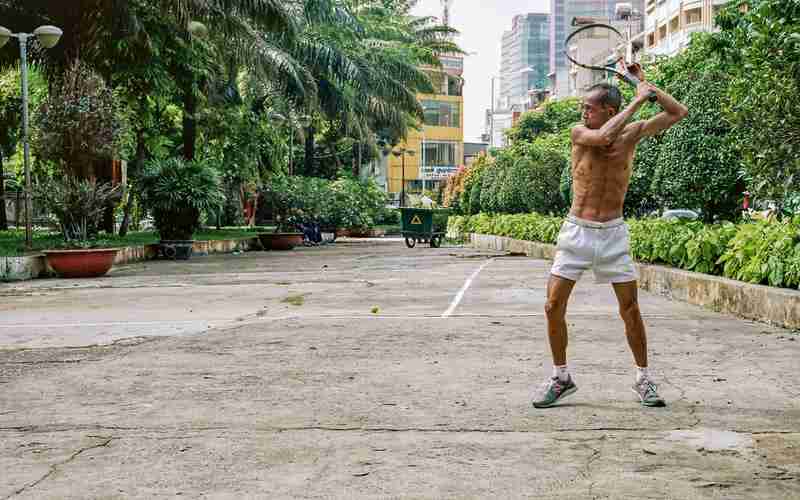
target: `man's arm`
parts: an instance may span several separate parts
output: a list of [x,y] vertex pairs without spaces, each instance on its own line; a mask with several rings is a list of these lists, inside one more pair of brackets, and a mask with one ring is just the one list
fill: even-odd
[[648,93],[639,92],[636,97],[624,110],[613,117],[599,129],[595,130],[590,129],[582,125],[575,126],[571,132],[571,136],[573,144],[578,144],[586,146],[608,146],[614,143],[614,142],[625,129],[628,121],[648,99]]
[[649,94],[655,92],[658,102],[664,110],[649,120],[632,123],[629,127],[633,129],[635,141],[637,141],[644,137],[648,137],[657,135],[677,123],[688,115],[688,109],[668,94],[657,88],[645,80],[644,72],[639,64],[632,64],[627,70],[638,78],[641,82],[637,88],[637,93],[642,94]]
[[630,126],[638,128],[636,135],[638,139],[654,136],[664,131],[683,119],[688,115],[688,109],[670,95],[645,82],[642,83],[649,86],[651,90],[655,91],[658,98],[658,102],[664,110],[649,120],[636,122]]

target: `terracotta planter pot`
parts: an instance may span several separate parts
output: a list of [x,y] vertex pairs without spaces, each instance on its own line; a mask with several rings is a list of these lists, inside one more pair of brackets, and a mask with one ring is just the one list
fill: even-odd
[[75,250],[50,250],[42,252],[46,255],[48,263],[53,270],[63,278],[82,278],[99,277],[105,275],[111,268],[118,249],[79,249]]
[[366,238],[371,237],[371,230],[363,228],[349,228],[349,236],[355,238]]
[[349,237],[350,235],[350,230],[345,228],[337,228],[335,232],[336,237]]
[[303,233],[259,233],[258,236],[261,243],[265,250],[291,250],[296,246],[301,246],[303,243]]

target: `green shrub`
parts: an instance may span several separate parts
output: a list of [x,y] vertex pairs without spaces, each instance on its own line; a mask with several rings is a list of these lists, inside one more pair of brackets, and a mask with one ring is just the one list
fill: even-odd
[[486,156],[480,156],[476,162],[467,169],[462,181],[463,185],[460,195],[461,199],[457,205],[460,206],[462,213],[469,215],[473,215],[481,212],[480,201],[480,193],[483,173],[494,164],[493,160]]
[[95,180],[85,180],[70,176],[60,176],[41,180],[35,185],[35,194],[37,203],[55,216],[58,222],[66,246],[83,247],[92,246],[92,240],[97,238],[102,217],[105,211],[119,196],[119,189],[108,183],[99,183]]
[[401,213],[399,209],[384,206],[377,210],[374,219],[375,225],[399,225],[401,222]]
[[719,259],[719,263],[724,264],[723,276],[753,283],[767,283],[773,286],[786,286],[797,287],[800,282],[800,218],[785,221],[765,220],[740,225],[736,234],[730,241],[725,252]]
[[386,208],[386,194],[371,180],[366,181],[346,176],[333,181],[314,177],[278,175],[273,176],[261,187],[261,192],[280,226],[278,230],[291,230],[301,224],[319,224],[324,227],[355,228],[371,228],[380,220],[387,224],[399,223],[399,211]]
[[[695,36],[689,50],[673,58],[662,61],[653,70],[652,81],[687,106],[689,116],[665,132],[656,142],[658,147],[645,148],[638,155],[639,160],[654,168],[651,189],[652,194],[662,209],[679,208],[700,209],[705,222],[735,219],[741,194],[745,189],[741,174],[742,167],[740,150],[734,144],[734,130],[724,117],[723,112],[728,86],[726,67],[706,36]],[[656,157],[643,158],[648,152]]]
[[489,166],[481,176],[480,199],[480,210],[483,212],[495,213],[500,212],[499,197],[502,184],[502,179],[505,173],[505,169],[496,163]]
[[[569,152],[568,139],[562,134],[547,134],[541,136],[533,143],[520,142],[502,151],[497,160],[497,166],[500,170],[491,181],[499,184],[484,192],[496,198],[490,202],[497,212],[510,214],[531,212],[561,214],[566,211],[567,205],[560,194],[559,186],[561,173],[569,163]],[[482,193],[481,200],[483,205],[484,194]]]
[[156,227],[162,240],[190,240],[200,226],[200,214],[219,211],[225,200],[218,173],[208,163],[200,160],[188,161],[181,158],[171,158],[163,160],[155,160],[148,163],[140,181],[142,190],[141,194],[143,203],[153,214]]

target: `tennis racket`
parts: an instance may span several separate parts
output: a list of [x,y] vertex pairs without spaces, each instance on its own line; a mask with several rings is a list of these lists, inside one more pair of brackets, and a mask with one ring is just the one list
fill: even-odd
[[[584,78],[583,85],[587,87],[597,82],[598,74],[600,79],[605,75],[613,74],[634,87],[638,87],[640,80],[630,71],[638,65],[627,62],[630,58],[628,38],[613,26],[601,23],[592,23],[581,26],[568,36],[565,42],[565,54],[568,60],[576,65],[593,71],[590,78]],[[652,90],[648,98],[652,102],[657,102],[657,94]]]

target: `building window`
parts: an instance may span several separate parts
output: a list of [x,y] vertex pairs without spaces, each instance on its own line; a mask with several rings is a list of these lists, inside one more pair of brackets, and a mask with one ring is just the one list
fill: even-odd
[[687,10],[685,13],[685,24],[689,25],[699,23],[702,21],[702,8],[694,8],[696,9]]
[[423,100],[422,105],[424,112],[424,124],[428,126],[449,127],[460,128],[460,105],[456,102],[448,102],[429,100]]
[[417,179],[413,180],[407,180],[405,189],[407,192],[418,193],[422,191],[423,184],[422,180]]
[[424,144],[424,157],[422,159],[424,166],[457,166],[460,162],[457,161],[457,145],[455,142],[435,141],[426,141]]
[[647,46],[650,47],[654,47],[656,44],[655,36],[655,32],[652,32],[647,34]]
[[667,27],[668,26],[664,25],[660,27],[659,28],[659,41],[666,39],[667,35]]
[[440,59],[443,68],[447,70],[463,71],[463,59],[459,58],[445,56],[441,56]]
[[679,32],[680,28],[679,18],[680,17],[676,16],[670,21],[670,34],[675,34]]

